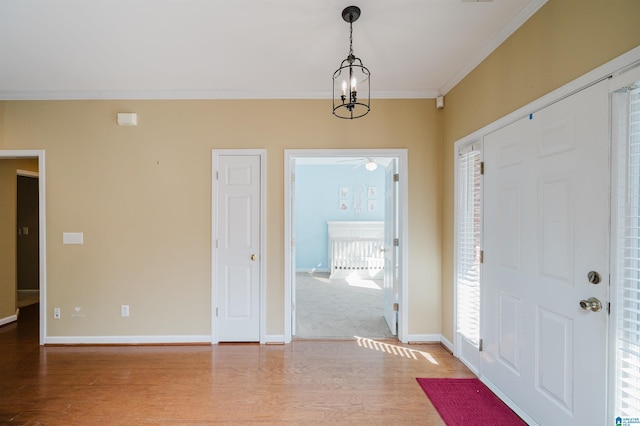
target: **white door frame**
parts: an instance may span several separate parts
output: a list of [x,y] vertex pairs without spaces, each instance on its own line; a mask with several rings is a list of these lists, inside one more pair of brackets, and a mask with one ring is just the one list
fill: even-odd
[[398,161],[398,171],[400,178],[398,190],[399,210],[397,219],[398,223],[400,244],[399,248],[400,266],[399,298],[400,306],[398,332],[398,339],[405,344],[408,336],[408,149],[284,149],[284,213],[285,217],[284,230],[284,270],[285,276],[284,299],[284,343],[290,343],[292,339],[291,319],[292,315],[292,267],[291,248],[293,233],[292,227],[291,208],[292,196],[291,192],[292,172],[292,165],[295,159],[301,158],[320,157],[395,157]]
[[216,279],[218,267],[218,263],[216,245],[216,226],[218,218],[218,206],[216,205],[217,185],[216,173],[217,173],[216,165],[220,156],[243,155],[260,156],[260,225],[260,252],[258,256],[260,273],[259,285],[260,311],[260,343],[264,345],[266,337],[266,271],[267,257],[266,230],[267,226],[266,209],[266,179],[267,175],[266,170],[266,157],[267,153],[266,149],[212,149],[212,197],[211,201],[212,205],[211,240],[211,263],[212,267],[211,274],[212,283],[211,290],[211,343],[216,345],[219,341],[219,335],[218,331],[215,310],[216,312],[217,301],[216,297],[218,284]]
[[47,333],[46,284],[46,207],[45,150],[0,150],[0,159],[38,159],[39,188],[38,190],[39,196],[39,279],[40,283],[39,294],[39,313],[40,317],[39,332],[39,344],[43,346],[46,342]]

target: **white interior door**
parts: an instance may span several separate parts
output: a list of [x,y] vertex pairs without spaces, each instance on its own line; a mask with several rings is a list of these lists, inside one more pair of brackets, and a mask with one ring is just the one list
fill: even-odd
[[396,160],[394,158],[387,167],[385,173],[385,217],[384,240],[383,251],[384,249],[384,282],[383,287],[384,309],[384,316],[390,330],[393,335],[397,335],[398,287],[398,280],[397,247],[393,241],[398,238],[397,227],[396,209],[397,199],[396,184],[394,177],[397,172]]
[[259,155],[214,155],[214,169],[217,175],[215,185],[214,208],[217,214],[214,226],[215,249],[214,273],[214,303],[215,313],[214,326],[217,332],[218,341],[260,341],[260,290],[261,234],[260,229],[261,163]]
[[[534,422],[543,425],[606,425],[606,335],[608,319],[609,193],[608,93],[605,81],[584,90],[485,137],[484,213],[483,336],[482,371],[484,380],[511,401]],[[601,311],[585,310],[580,305],[591,298],[595,298],[602,302]],[[588,278],[591,271],[599,274],[601,281],[593,285]]]

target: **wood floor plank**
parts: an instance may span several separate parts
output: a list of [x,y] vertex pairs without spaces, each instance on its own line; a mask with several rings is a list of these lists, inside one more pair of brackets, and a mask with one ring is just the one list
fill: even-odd
[[295,341],[288,345],[267,345],[243,344],[208,346],[123,346],[91,347],[87,346],[43,347],[38,345],[37,304],[22,309],[19,323],[0,327],[0,424],[45,425],[74,425],[97,424],[120,425],[155,424],[165,425],[174,424],[204,425],[211,424],[381,424],[443,425],[442,421],[416,381],[415,377],[475,377],[468,369],[439,345],[404,345],[394,341],[376,341],[365,339],[346,341]]

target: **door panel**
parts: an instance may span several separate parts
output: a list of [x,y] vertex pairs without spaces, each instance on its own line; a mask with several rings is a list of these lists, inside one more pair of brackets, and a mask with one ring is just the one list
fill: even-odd
[[260,335],[260,175],[260,157],[256,155],[223,155],[218,157],[218,174],[216,198],[217,220],[215,232],[217,244],[216,255],[216,292],[217,310],[216,324],[219,341],[260,341]]
[[580,301],[596,296],[606,307],[609,287],[604,283],[593,285],[587,281],[587,272],[594,270],[608,277],[609,217],[608,91],[605,83],[600,83],[533,114],[485,137],[485,199],[483,325],[484,350],[482,361],[483,378],[492,384],[539,424],[605,424],[606,356],[606,332],[608,319],[606,308],[596,313],[581,309]]

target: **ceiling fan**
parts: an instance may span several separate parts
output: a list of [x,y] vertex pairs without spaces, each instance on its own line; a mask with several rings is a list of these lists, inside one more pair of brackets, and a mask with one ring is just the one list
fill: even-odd
[[373,171],[377,169],[378,165],[377,159],[373,157],[362,157],[360,158],[351,158],[343,160],[339,160],[336,162],[352,162],[350,163],[356,162],[354,169],[364,165],[365,169],[369,171]]

